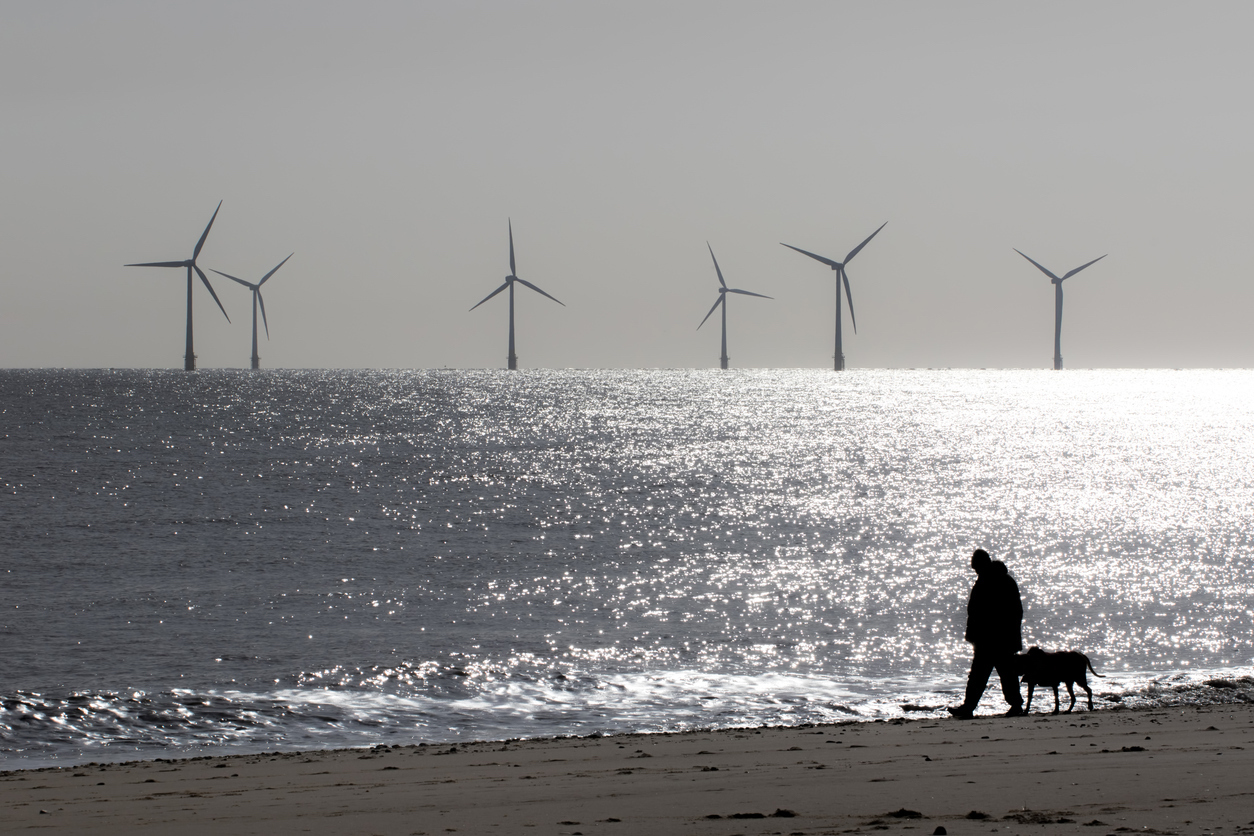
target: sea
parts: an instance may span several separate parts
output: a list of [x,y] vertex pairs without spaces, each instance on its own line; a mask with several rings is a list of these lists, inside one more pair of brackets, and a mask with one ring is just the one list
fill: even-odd
[[[302,371],[0,370],[0,769],[212,754],[942,717],[961,697],[971,650],[962,638],[974,547],[1005,561],[1023,591],[1025,644],[1089,654],[1096,710],[1254,700],[1254,370],[754,370]],[[1005,710],[994,684],[979,712]],[[1034,709],[1052,710],[1052,693],[1036,693]]]

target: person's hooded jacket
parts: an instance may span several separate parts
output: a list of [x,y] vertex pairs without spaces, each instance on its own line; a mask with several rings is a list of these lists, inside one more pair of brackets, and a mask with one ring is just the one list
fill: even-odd
[[1023,610],[1020,594],[1017,584],[1002,561],[992,561],[980,575],[972,589],[969,601],[965,639],[977,647],[1000,654],[1020,652],[1023,648],[1021,629]]

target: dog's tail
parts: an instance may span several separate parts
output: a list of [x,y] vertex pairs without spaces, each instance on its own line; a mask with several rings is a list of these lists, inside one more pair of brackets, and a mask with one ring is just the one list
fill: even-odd
[[1106,678],[1102,675],[1097,673],[1093,668],[1089,659],[1087,655],[1081,654],[1084,659],[1089,671],[1095,676],[1101,678]]

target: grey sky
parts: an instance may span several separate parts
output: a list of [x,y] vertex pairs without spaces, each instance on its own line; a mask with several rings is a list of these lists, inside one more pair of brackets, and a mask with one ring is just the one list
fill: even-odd
[[[717,367],[718,323],[694,330],[717,296],[708,239],[730,284],[776,297],[729,300],[729,351],[733,367],[831,367],[835,274],[778,244],[782,241],[839,259],[885,220],[889,225],[849,266],[860,332],[844,327],[848,367],[1050,367],[1054,289],[1012,246],[1060,273],[1108,252],[1109,257],[1067,283],[1062,349],[1068,367],[1254,366],[1252,263],[1254,110],[1250,106],[1254,7],[1247,3],[341,3],[3,2],[0,18],[0,367],[182,366],[185,296],[182,271],[122,267],[125,262],[186,259],[219,200],[225,201],[200,263],[254,281],[291,252],[297,253],[265,288],[272,341],[260,344],[263,367],[493,367],[505,364],[506,296],[467,312],[508,273],[507,217],[513,220],[519,273],[566,303],[564,308],[520,288],[517,347],[522,367]],[[202,287],[196,291],[196,345],[201,367],[248,367],[249,292],[209,273],[234,323],[228,325]]]

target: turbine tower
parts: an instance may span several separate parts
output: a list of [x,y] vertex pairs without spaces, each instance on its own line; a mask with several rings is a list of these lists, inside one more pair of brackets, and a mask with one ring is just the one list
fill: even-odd
[[1050,278],[1055,287],[1055,310],[1054,370],[1062,370],[1063,364],[1060,342],[1063,305],[1063,297],[1062,282],[1105,257],[1104,255],[1070,271],[1060,278],[1037,262],[1016,249],[1014,250],[1034,265]]
[[256,370],[260,368],[258,349],[257,318],[258,306],[260,305],[262,320],[265,328],[267,339],[269,339],[268,329],[263,298],[261,294],[261,286],[268,280],[292,257],[293,253],[286,258],[270,271],[258,282],[254,284],[215,269],[212,271],[248,288],[252,291],[252,344],[251,369]]
[[561,302],[534,284],[516,276],[514,248],[512,236],[512,219],[509,224],[510,258],[510,267],[511,273],[506,277],[503,284],[470,309],[472,311],[504,290],[509,289],[509,311],[508,370],[517,370],[517,358],[515,350],[514,299],[514,285],[519,283],[564,306]]
[[845,369],[845,359],[843,353],[842,334],[841,286],[843,282],[846,298],[849,304],[852,324],[856,335],[856,323],[849,282],[845,265],[869,243],[887,223],[886,222],[849,253],[841,263],[787,244],[782,245],[830,266],[832,270],[837,272],[835,332],[835,370],[840,371]]
[[220,208],[221,200],[210,221],[196,245],[190,260],[128,264],[123,266],[165,267],[180,268],[185,267],[187,271],[187,311],[186,326],[185,371],[192,371],[196,369],[196,358],[193,343],[193,271],[198,275],[229,322],[229,317],[203,271],[197,266],[196,262]]
[[701,328],[717,308],[722,307],[722,332],[720,366],[724,370],[728,369],[729,358],[727,352],[727,308],[726,304],[727,294],[732,293],[771,299],[772,297],[739,289],[730,288],[726,285],[717,261],[707,240],[707,247],[710,251],[720,286],[719,291],[719,297],[700,324],[697,330]]

